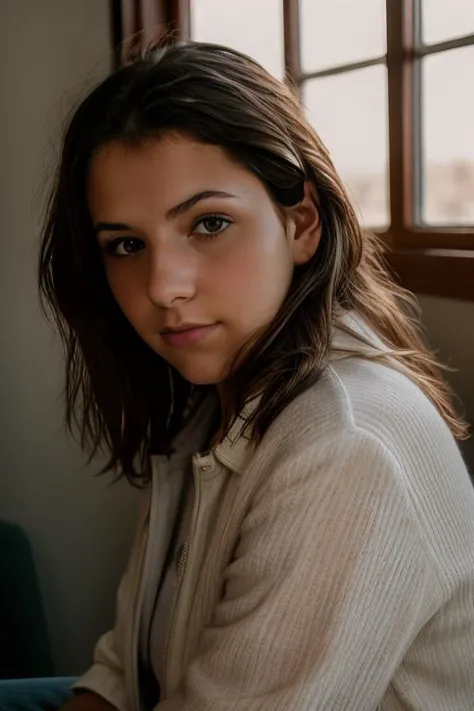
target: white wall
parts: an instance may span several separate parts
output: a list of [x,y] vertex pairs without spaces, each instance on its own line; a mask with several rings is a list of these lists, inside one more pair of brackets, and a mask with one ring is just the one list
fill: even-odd
[[96,76],[106,73],[110,65],[108,1],[104,0],[0,0],[0,240],[0,318],[1,336],[0,359],[0,519],[20,523],[31,540],[43,593],[57,673],[77,673],[88,665],[95,637],[112,621],[114,591],[123,565],[134,522],[137,493],[127,485],[108,486],[108,479],[92,477],[99,465],[86,467],[79,449],[63,432],[60,393],[62,373],[58,341],[38,311],[35,274],[38,233],[38,187],[47,175],[52,157],[51,143],[60,119],[84,88],[84,80],[93,69]]
[[[465,416],[474,429],[474,303],[461,302],[424,296],[419,298],[423,314],[423,321],[432,347],[436,349],[441,360],[446,364],[456,369],[454,373],[446,373],[446,377],[463,403]],[[474,480],[474,435],[462,444],[462,448],[471,473]]]

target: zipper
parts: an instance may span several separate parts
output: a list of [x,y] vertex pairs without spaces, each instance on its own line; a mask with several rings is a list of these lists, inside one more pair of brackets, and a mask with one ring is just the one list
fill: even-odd
[[[173,601],[170,616],[170,621],[167,630],[163,654],[163,683],[165,680],[169,656],[169,651],[171,642],[172,630],[175,621],[178,599],[183,577],[186,567],[188,557],[189,545],[187,541],[183,546],[177,572],[177,579],[176,590]],[[165,689],[166,691],[166,686],[164,683]]]
[[132,711],[140,711],[138,680],[138,641],[140,625],[140,620],[141,604],[143,600],[143,574],[151,536],[150,533],[154,503],[156,496],[155,492],[156,486],[152,478],[151,487],[152,487],[148,512],[148,522],[146,526],[146,539],[141,549],[142,558],[138,567],[137,575],[136,588],[134,597],[133,612],[134,616],[132,633],[131,638],[130,652],[132,689]]
[[162,667],[163,671],[162,676],[163,686],[160,701],[167,699],[167,689],[168,669],[172,637],[183,579],[185,574],[188,558],[188,554],[190,546],[190,540],[195,529],[198,515],[201,491],[200,486],[200,480],[197,474],[197,466],[193,457],[194,501],[192,519],[188,535],[183,546],[177,572],[177,578],[176,591],[174,597],[164,646]]
[[141,605],[143,585],[143,574],[144,566],[149,539],[149,528],[148,526],[147,538],[142,550],[142,558],[137,575],[137,583],[133,606],[134,616],[132,634],[130,649],[132,675],[132,693],[133,711],[139,711],[139,694],[137,678],[138,676],[138,633],[140,621],[140,617],[139,613]]
[[[182,518],[184,514],[186,506],[186,494],[185,490],[181,494],[178,506],[175,524],[171,536],[161,575],[155,592],[148,632],[146,646],[148,667],[152,668],[151,638],[152,634],[153,624],[156,608],[167,573],[169,566],[173,564],[177,538],[179,534]],[[184,547],[184,543],[179,556],[180,562]],[[177,571],[180,569],[178,565]]]

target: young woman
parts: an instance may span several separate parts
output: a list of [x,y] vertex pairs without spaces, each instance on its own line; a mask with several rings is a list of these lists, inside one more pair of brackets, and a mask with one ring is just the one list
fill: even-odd
[[155,709],[159,711],[471,711],[474,707],[474,491],[455,440],[465,434],[433,357],[423,346],[417,323],[406,315],[407,297],[386,274],[375,239],[363,232],[327,151],[306,119],[295,93],[247,57],[225,47],[193,43],[151,49],[103,81],[79,106],[67,129],[41,252],[40,289],[56,318],[67,349],[67,418],[93,453],[105,446],[111,455],[106,468],[143,486],[145,502],[129,565],[119,589],[116,626],[97,643],[93,667],[78,681],[70,711]]

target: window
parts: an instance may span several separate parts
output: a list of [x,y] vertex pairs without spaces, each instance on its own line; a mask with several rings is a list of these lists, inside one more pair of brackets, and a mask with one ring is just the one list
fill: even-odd
[[116,0],[112,3],[116,43],[141,30],[146,38],[160,35],[164,28],[176,30],[181,37],[226,44],[252,55],[280,79],[286,72],[299,87],[306,112],[332,154],[333,160],[352,196],[364,225],[379,232],[386,244],[388,260],[406,287],[416,292],[474,300],[474,92],[469,88],[474,69],[474,0],[276,0]]
[[[282,80],[285,70],[283,20],[282,3],[278,0],[243,0],[222,2],[222,0],[191,0],[191,37],[200,41],[226,45],[252,56],[270,72]],[[264,41],[260,40],[264,32]]]
[[298,74],[303,103],[315,128],[330,151],[336,167],[347,187],[360,214],[361,220],[367,227],[382,230],[389,226],[388,134],[385,0],[361,0],[349,3],[345,0],[299,0],[300,45],[300,67],[295,68]]

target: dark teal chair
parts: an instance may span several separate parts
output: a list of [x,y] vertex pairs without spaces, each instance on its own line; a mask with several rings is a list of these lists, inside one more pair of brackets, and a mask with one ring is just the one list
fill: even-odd
[[54,677],[54,670],[47,628],[31,546],[23,530],[18,526],[10,523],[0,522],[0,638],[0,679],[17,679],[31,677]]
[[40,679],[28,679],[0,680],[0,711],[58,711],[72,696],[70,688],[75,679],[71,678],[42,678]]

